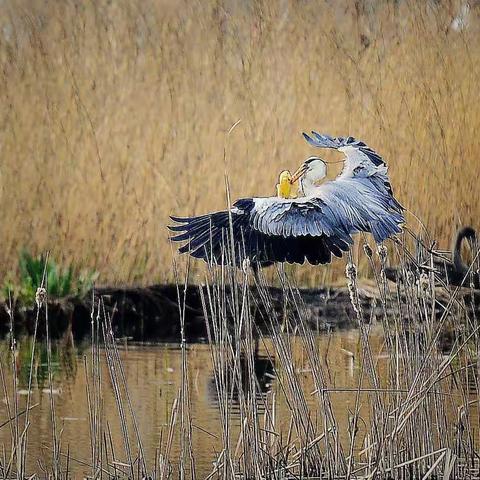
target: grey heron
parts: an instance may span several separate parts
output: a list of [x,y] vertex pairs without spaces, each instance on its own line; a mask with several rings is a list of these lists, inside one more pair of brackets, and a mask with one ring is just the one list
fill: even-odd
[[[310,157],[291,177],[288,172],[282,172],[277,196],[238,199],[230,209],[193,217],[169,217],[176,223],[168,228],[176,234],[170,240],[184,243],[178,250],[209,262],[240,265],[247,259],[255,265],[266,265],[276,262],[323,264],[329,263],[333,256],[341,257],[343,252],[347,252],[353,243],[352,235],[361,232],[371,233],[377,244],[399,233],[404,222],[404,209],[394,197],[387,171],[387,165],[380,156],[363,142],[350,137],[333,137],[312,131],[311,135],[303,134],[308,143],[314,147],[335,149],[345,154],[343,170],[334,180],[320,183],[326,176],[327,163],[319,157]],[[289,198],[286,181],[292,185],[299,181],[300,197]],[[231,254],[225,254],[227,248]]]

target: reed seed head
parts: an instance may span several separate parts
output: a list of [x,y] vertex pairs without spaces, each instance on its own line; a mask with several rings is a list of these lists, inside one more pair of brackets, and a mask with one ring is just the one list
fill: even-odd
[[47,293],[46,289],[42,287],[38,287],[35,296],[35,298],[38,309],[39,308],[46,302],[47,297]]
[[373,254],[373,253],[372,249],[368,243],[364,243],[363,248],[365,253],[368,258],[371,258]]
[[346,275],[348,279],[352,282],[356,282],[355,281],[357,277],[357,269],[355,265],[353,263],[349,262],[348,262],[346,266]]
[[385,245],[381,244],[379,246],[378,244],[377,251],[378,255],[382,263],[385,263],[386,260],[388,255],[388,251]]
[[405,275],[407,284],[411,286],[415,284],[415,273],[410,270],[406,270],[406,271]]
[[424,292],[428,290],[430,283],[428,274],[424,273],[420,274],[419,283],[420,290]]

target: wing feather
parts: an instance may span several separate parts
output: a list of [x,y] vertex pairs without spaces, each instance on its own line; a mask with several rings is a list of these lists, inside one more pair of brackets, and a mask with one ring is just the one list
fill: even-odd
[[182,241],[187,242],[179,249],[181,253],[189,252],[194,257],[218,263],[233,263],[231,254],[225,253],[229,248],[229,219],[231,215],[235,249],[235,264],[247,257],[259,263],[270,263],[274,261],[285,261],[291,263],[302,263],[306,260],[313,264],[325,263],[331,261],[331,254],[338,256],[348,249],[350,242],[346,242],[342,239],[332,239],[328,241],[323,228],[319,228],[318,224],[323,222],[318,215],[318,221],[311,222],[318,207],[303,200],[298,202],[273,198],[269,199],[243,199],[236,202],[230,213],[226,212],[212,213],[209,218],[192,217],[186,220],[177,216],[178,222],[172,229],[176,235],[172,237],[172,241]]
[[344,168],[338,178],[361,178],[368,179],[379,191],[388,195],[390,204],[399,211],[404,209],[393,196],[393,191],[388,176],[388,169],[386,163],[380,155],[363,142],[352,137],[333,137],[313,131],[312,130],[311,136],[303,132],[303,136],[310,145],[321,148],[326,148],[339,150],[345,154]]

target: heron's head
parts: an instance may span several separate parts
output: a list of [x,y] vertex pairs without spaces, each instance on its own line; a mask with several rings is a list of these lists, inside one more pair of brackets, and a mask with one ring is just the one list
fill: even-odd
[[310,157],[298,168],[291,178],[291,184],[299,180],[308,180],[312,185],[326,177],[327,171],[327,167],[326,162],[319,157]]

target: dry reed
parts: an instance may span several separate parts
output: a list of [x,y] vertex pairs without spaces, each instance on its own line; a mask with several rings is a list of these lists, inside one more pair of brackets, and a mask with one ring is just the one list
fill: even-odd
[[[209,478],[363,478],[476,478],[479,467],[478,410],[480,403],[478,360],[480,356],[480,333],[475,311],[456,288],[438,296],[439,285],[434,275],[415,278],[393,286],[386,281],[384,269],[390,252],[387,246],[374,251],[364,246],[376,282],[382,310],[360,308],[355,264],[349,263],[346,273],[359,331],[359,350],[351,356],[357,379],[357,388],[346,388],[332,380],[327,352],[319,350],[319,337],[309,325],[304,304],[292,276],[280,264],[276,271],[283,293],[283,323],[273,317],[273,300],[264,274],[247,268],[209,267],[205,273],[204,284],[200,291],[206,324],[221,425],[219,439],[222,448],[216,455]],[[189,369],[184,319],[186,291],[189,276],[189,264],[183,273],[175,263],[181,326],[181,386],[172,404],[170,420],[165,435],[161,434],[155,458],[147,458],[121,358],[112,331],[111,320],[100,299],[94,302],[91,317],[91,351],[84,359],[87,403],[91,445],[91,458],[76,458],[74,439],[64,438],[56,417],[54,400],[50,400],[51,441],[44,446],[52,455],[38,460],[38,468],[32,471],[28,440],[31,399],[35,337],[32,343],[26,409],[19,409],[14,320],[11,316],[10,369],[0,358],[0,375],[7,408],[7,419],[0,428],[10,427],[11,441],[0,458],[0,478],[32,477],[65,479],[72,478],[71,463],[91,468],[91,478],[139,479],[196,478],[196,453],[193,447],[193,423],[191,415]],[[259,344],[265,349],[273,367],[274,379],[268,392],[263,391],[255,371]],[[104,410],[106,392],[114,396],[121,446],[112,436],[112,413]],[[40,287],[37,297],[37,324],[49,321],[46,289]],[[339,412],[335,399],[339,394],[354,397],[352,410]],[[268,341],[253,320],[258,309],[266,316]],[[379,350],[370,340],[374,328],[381,329],[384,341]],[[47,356],[49,394],[53,397],[52,362]],[[449,333],[454,341],[446,352],[441,337]],[[105,365],[109,381],[102,376],[101,362]],[[50,356],[50,341],[47,327],[46,346]],[[379,359],[379,353],[388,358],[383,364]],[[475,255],[476,269],[480,255],[479,249]]]
[[[401,202],[420,217],[443,246],[460,223],[478,225],[478,169],[480,117],[477,94],[480,69],[476,11],[472,6],[469,28],[459,32],[449,28],[461,2],[356,1],[292,3],[255,0],[248,2],[178,2],[102,1],[84,4],[73,1],[35,3],[17,0],[0,5],[0,197],[2,204],[0,275],[14,270],[18,251],[23,246],[36,253],[49,249],[63,263],[73,262],[98,269],[104,282],[145,282],[173,280],[165,225],[169,214],[191,214],[224,208],[224,171],[230,178],[232,197],[272,194],[279,170],[295,167],[312,152],[299,135],[301,130],[315,129],[338,135],[351,134],[365,140],[388,160],[394,189]],[[343,265],[332,270],[302,269],[302,283],[328,281],[342,276]],[[229,138],[227,162],[222,155],[226,131],[239,119],[243,120]],[[363,261],[359,270],[367,271],[368,262]]]

